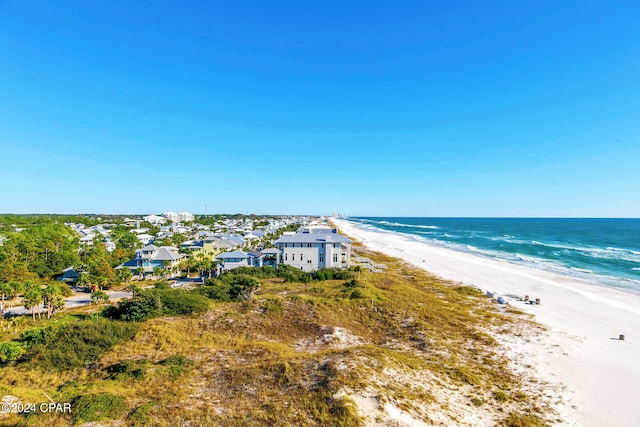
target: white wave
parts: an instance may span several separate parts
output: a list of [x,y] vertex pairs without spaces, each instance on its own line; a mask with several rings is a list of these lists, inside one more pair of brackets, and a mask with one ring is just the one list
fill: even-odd
[[579,268],[575,267],[570,267],[570,269],[581,272],[585,273],[594,274],[595,274],[592,270]]

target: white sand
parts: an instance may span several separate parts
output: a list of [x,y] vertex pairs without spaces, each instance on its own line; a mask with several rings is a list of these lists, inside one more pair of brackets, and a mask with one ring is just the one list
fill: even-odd
[[[342,232],[363,243],[370,249],[403,259],[440,277],[504,294],[528,295],[532,298],[541,298],[541,305],[528,305],[521,302],[512,303],[518,308],[533,314],[538,322],[549,327],[549,332],[541,338],[504,340],[509,356],[515,358],[523,358],[537,376],[551,383],[563,384],[562,401],[557,407],[564,425],[579,426],[640,426],[640,296],[603,286],[587,283],[571,277],[557,275],[549,272],[434,246],[398,234],[363,230],[343,220],[332,219]],[[625,335],[625,341],[617,340],[620,333]]]

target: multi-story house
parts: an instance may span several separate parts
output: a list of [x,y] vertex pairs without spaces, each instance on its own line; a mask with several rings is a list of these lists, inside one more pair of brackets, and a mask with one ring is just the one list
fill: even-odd
[[295,234],[282,236],[274,242],[276,247],[281,252],[280,259],[282,263],[290,265],[308,272],[323,268],[346,268],[350,266],[351,247],[352,241],[338,233],[336,228],[310,228],[302,227]]

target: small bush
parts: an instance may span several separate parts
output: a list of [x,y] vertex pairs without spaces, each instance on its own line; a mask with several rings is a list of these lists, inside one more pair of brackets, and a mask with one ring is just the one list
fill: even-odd
[[109,393],[102,393],[97,395],[87,395],[79,396],[74,400],[73,405],[74,411],[76,415],[75,419],[76,423],[81,423],[99,421],[107,419],[118,419],[128,412],[128,408],[123,397]]
[[51,333],[51,328],[33,328],[25,331],[21,333],[20,337],[20,341],[24,343],[26,347],[30,347],[37,344],[43,344],[46,340],[47,336]]
[[133,427],[144,427],[152,424],[151,423],[149,417],[151,411],[155,405],[152,403],[148,403],[137,407],[134,409],[129,417],[129,421]]
[[130,322],[140,322],[151,318],[170,315],[185,315],[201,313],[208,310],[209,304],[206,298],[194,292],[178,289],[155,289],[141,292],[133,298],[126,300],[121,300],[118,304],[103,311],[104,316],[112,319]]
[[188,367],[193,363],[183,355],[175,355],[169,357],[161,362],[159,363],[162,365],[168,367],[168,371],[172,377],[178,376],[184,373]]
[[476,397],[473,397],[471,400],[472,404],[477,407],[484,405],[485,401],[481,399]]
[[484,296],[483,292],[476,288],[471,286],[460,286],[455,288],[454,288],[457,292],[464,295],[477,296]]
[[351,279],[351,280],[344,282],[343,285],[346,289],[352,289],[360,287],[362,287],[362,286],[359,282],[354,279]]
[[499,402],[506,402],[508,399],[508,397],[504,392],[500,391],[494,391],[493,394],[494,399]]
[[106,369],[110,373],[109,378],[117,380],[130,379],[141,379],[145,377],[148,367],[151,363],[151,361],[144,359],[139,359],[135,360],[124,360],[119,363]]
[[259,281],[253,277],[245,274],[222,274],[219,278],[206,280],[204,285],[198,289],[198,293],[212,299],[223,301],[242,301],[250,298],[259,286]]
[[21,358],[25,353],[25,348],[21,343],[13,341],[8,342],[4,342],[0,343],[0,362],[5,363],[15,361]]
[[504,425],[508,427],[544,427],[546,424],[541,418],[535,415],[527,414],[523,414],[512,412],[504,422]]

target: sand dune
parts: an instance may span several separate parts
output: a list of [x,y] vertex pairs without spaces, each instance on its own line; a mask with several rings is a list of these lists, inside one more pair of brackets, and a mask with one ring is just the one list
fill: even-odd
[[[501,294],[527,295],[531,298],[540,298],[541,305],[529,305],[519,301],[510,302],[515,306],[534,315],[536,321],[550,328],[543,336],[505,339],[505,352],[521,366],[525,364],[562,396],[562,401],[556,405],[565,425],[578,426],[640,426],[640,296],[544,271],[430,245],[398,234],[363,230],[344,220],[333,220],[342,232],[362,242],[369,248],[402,259],[443,278],[475,286]],[[624,340],[618,340],[620,334],[625,336]]]

